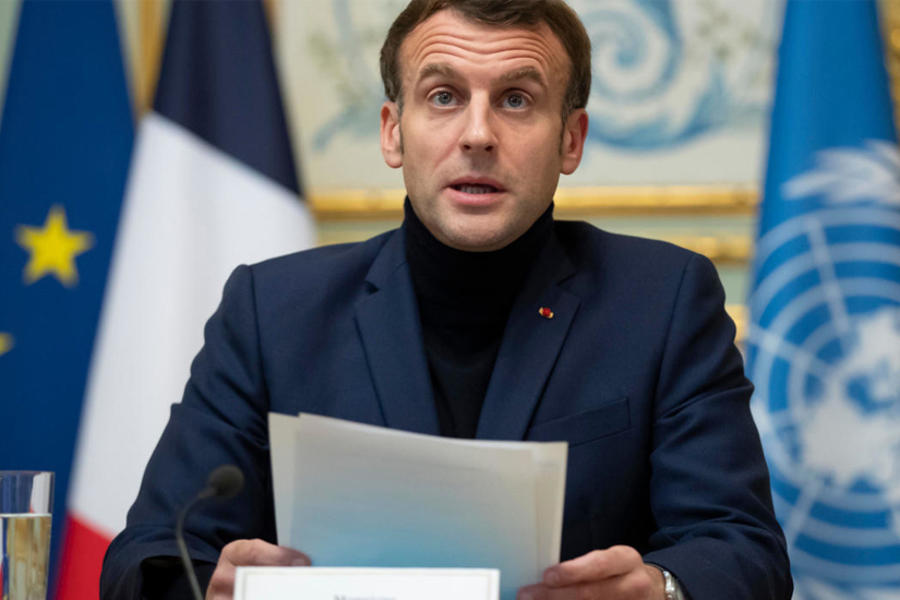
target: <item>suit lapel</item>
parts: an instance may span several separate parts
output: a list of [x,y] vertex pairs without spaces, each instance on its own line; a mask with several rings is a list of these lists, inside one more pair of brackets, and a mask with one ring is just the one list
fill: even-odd
[[401,229],[393,235],[376,258],[365,280],[376,289],[357,304],[356,317],[359,332],[369,364],[371,374],[387,426],[396,429],[438,435],[439,428],[415,296],[405,258],[404,235]]
[[[514,306],[505,328],[504,335],[488,388],[478,425],[476,438],[489,439],[523,439],[534,411],[580,303],[578,296],[558,286],[560,282],[576,271],[554,235],[539,258]],[[538,313],[542,306],[553,311],[552,319]]]

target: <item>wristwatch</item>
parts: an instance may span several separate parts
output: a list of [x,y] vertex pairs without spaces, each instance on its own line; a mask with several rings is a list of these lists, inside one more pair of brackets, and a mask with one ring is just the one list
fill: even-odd
[[667,570],[657,565],[652,565],[661,571],[664,581],[664,588],[665,600],[686,600],[678,581],[674,575]]

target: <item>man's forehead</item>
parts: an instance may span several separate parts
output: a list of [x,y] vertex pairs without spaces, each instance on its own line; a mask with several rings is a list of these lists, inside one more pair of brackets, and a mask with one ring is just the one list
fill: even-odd
[[496,64],[503,70],[498,76],[507,79],[528,78],[538,80],[552,79],[557,73],[564,79],[568,71],[569,58],[560,41],[544,22],[531,26],[506,26],[487,24],[474,21],[449,8],[434,14],[414,28],[401,45],[399,55],[403,78],[417,80],[430,75],[454,75],[452,63],[456,61],[471,61],[477,64]]

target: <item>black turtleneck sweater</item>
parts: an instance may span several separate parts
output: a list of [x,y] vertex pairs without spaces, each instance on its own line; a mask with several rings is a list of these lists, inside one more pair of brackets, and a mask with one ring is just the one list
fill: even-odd
[[474,439],[480,414],[509,313],[529,271],[552,233],[552,204],[519,239],[499,250],[487,252],[468,252],[450,248],[436,239],[418,218],[407,199],[405,206],[406,255],[417,300],[441,435]]

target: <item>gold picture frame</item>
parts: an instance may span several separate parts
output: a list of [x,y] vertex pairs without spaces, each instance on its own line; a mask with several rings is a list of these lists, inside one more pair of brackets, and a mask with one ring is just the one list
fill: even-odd
[[[728,185],[724,186],[674,185],[670,186],[622,186],[560,187],[555,195],[556,213],[561,216],[616,216],[716,214],[721,215],[746,215],[754,213],[758,199],[758,190],[753,186]],[[327,191],[311,189],[307,198],[314,215],[320,220],[377,220],[399,218],[402,213],[403,190],[358,189]]]

